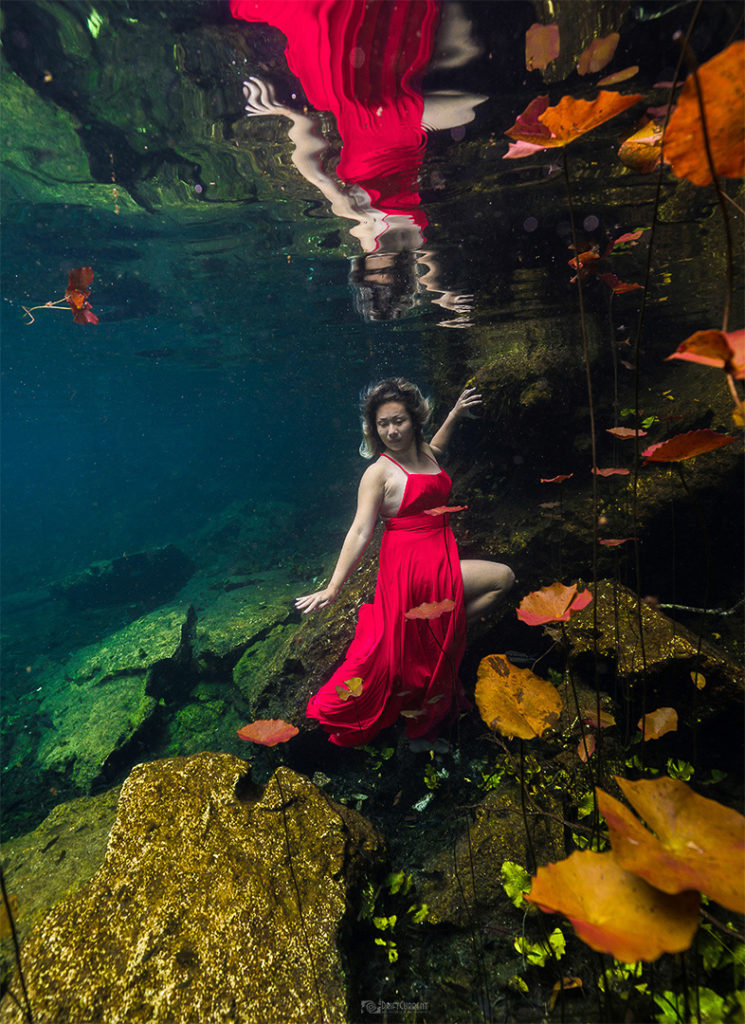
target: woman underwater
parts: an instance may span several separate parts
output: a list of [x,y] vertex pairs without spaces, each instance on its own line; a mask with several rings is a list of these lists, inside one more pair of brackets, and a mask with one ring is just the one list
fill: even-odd
[[[510,590],[515,578],[509,566],[485,560],[459,560],[456,542],[443,509],[451,492],[451,479],[438,464],[460,417],[482,402],[474,388],[465,389],[428,445],[422,431],[430,416],[430,405],[415,385],[401,378],[390,378],[371,386],[362,396],[363,456],[378,459],[364,472],[359,487],[356,513],[327,588],[296,599],[296,607],[305,613],[331,605],[367,547],[379,514],[385,524],[374,602],[360,607],[356,633],[342,665],[310,700],[306,714],[321,721],[332,743],[342,746],[364,745],[401,715],[407,720],[406,734],[411,738],[433,736],[440,725],[468,705],[457,675],[464,650],[466,620],[481,616]],[[405,614],[421,605],[446,601],[446,610],[435,619],[407,618]],[[361,692],[350,697],[350,680],[362,679]]]

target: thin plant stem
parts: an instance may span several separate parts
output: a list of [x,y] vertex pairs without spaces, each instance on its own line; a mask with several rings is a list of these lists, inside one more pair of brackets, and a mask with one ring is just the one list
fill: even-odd
[[[15,960],[25,1005],[22,1009],[29,1024],[35,1024],[21,961],[20,946],[15,920],[7,890],[4,871],[0,862],[0,891],[10,927],[13,943]],[[14,1000],[20,1006],[15,996],[8,990]]]

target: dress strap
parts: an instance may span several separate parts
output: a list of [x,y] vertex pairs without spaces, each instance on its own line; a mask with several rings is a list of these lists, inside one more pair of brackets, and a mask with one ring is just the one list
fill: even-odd
[[403,467],[403,466],[390,456],[385,453],[381,453],[381,456],[386,458],[399,468],[405,473],[407,477],[410,475],[410,472]]

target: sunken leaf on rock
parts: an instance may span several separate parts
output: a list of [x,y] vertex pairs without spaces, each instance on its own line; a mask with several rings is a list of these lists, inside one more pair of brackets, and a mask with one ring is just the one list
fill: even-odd
[[527,668],[521,669],[511,664],[505,656],[496,654],[485,657],[479,665],[475,695],[476,703],[482,718],[491,729],[509,738],[533,739],[541,736],[556,724],[563,706],[559,693],[551,683],[537,676]]
[[674,896],[660,891],[622,867],[611,852],[576,851],[565,860],[539,868],[530,891],[524,898],[547,912],[560,912],[569,919],[578,937],[596,951],[609,953],[621,962],[654,961],[664,952],[681,952],[690,947],[698,925],[699,893],[690,891]]
[[743,871],[743,858],[745,854],[745,818],[737,812],[707,798],[701,797],[680,780],[664,777],[634,782],[616,778],[625,796],[654,833],[650,832],[628,808],[602,790],[597,790],[598,807],[608,824],[613,852],[619,864],[668,894],[696,889],[733,911],[745,913],[745,877]]

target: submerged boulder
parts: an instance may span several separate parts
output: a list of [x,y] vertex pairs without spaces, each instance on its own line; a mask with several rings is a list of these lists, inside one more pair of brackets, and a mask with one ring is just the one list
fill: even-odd
[[111,560],[94,563],[84,570],[55,583],[50,588],[52,595],[64,598],[71,610],[99,607],[103,605],[132,604],[158,605],[173,597],[193,575],[195,567],[190,558],[173,544],[159,548],[120,556]]
[[[202,754],[136,766],[124,784],[103,865],[90,882],[55,907],[34,930],[22,948],[22,963],[35,1019],[81,1024],[104,1019],[110,1024],[138,1021],[187,1024],[310,1021],[342,1022],[349,1019],[350,977],[342,946],[342,928],[357,891],[384,856],[383,838],[360,815],[332,802],[306,778],[280,766],[260,795],[251,782],[247,763],[229,754]],[[24,1014],[7,996],[1,1005],[3,1021],[21,1023]],[[17,978],[10,989],[20,994]]]

